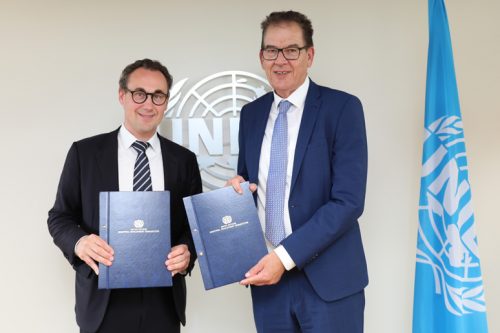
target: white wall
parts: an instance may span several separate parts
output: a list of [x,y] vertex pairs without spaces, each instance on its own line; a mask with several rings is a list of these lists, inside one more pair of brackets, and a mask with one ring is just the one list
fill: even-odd
[[[222,70],[243,70],[263,75],[257,59],[260,40],[260,21],[272,10],[294,9],[305,12],[312,20],[315,30],[316,60],[310,75],[316,82],[348,91],[360,97],[365,107],[369,144],[369,177],[366,207],[361,224],[369,267],[370,283],[366,291],[366,332],[411,332],[412,306],[427,46],[427,1],[356,0],[350,1],[252,1],[242,5],[232,1],[124,1],[0,0],[0,85],[1,141],[0,201],[3,220],[1,236],[0,332],[77,332],[73,309],[74,299],[73,272],[51,240],[45,223],[48,209],[52,206],[65,155],[72,141],[116,128],[121,123],[122,111],[117,100],[117,79],[123,67],[138,58],[148,57],[162,61],[178,80],[187,76],[197,80]],[[454,48],[455,61],[467,142],[470,175],[485,285],[490,331],[500,333],[500,269],[498,265],[498,216],[500,155],[498,130],[500,105],[500,2],[496,0],[448,0],[447,4]],[[188,324],[183,332],[254,332],[248,289],[235,285],[205,293],[197,267],[188,282]]]

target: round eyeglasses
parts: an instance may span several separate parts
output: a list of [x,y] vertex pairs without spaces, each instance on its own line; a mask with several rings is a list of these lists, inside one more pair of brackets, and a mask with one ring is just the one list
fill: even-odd
[[152,103],[158,106],[164,105],[168,98],[168,94],[165,94],[161,92],[148,93],[143,90],[137,89],[139,90],[131,90],[127,88],[126,87],[126,91],[130,92],[132,96],[132,99],[135,103],[140,104],[144,103],[147,100],[148,96],[151,96]]
[[292,47],[280,48],[268,47],[261,49],[261,51],[262,55],[265,60],[275,60],[277,59],[280,52],[282,53],[285,59],[290,60],[296,60],[298,59],[300,55],[300,51],[304,49],[307,49],[307,45],[303,47]]

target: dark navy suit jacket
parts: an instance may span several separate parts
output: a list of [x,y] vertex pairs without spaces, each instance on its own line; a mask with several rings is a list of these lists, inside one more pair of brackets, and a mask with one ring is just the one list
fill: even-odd
[[[92,332],[96,331],[102,321],[108,304],[110,291],[97,289],[97,276],[74,252],[74,246],[81,237],[91,233],[98,234],[99,226],[99,191],[119,191],[118,168],[118,129],[110,133],[102,134],[73,143],[68,153],[61,176],[54,206],[49,212],[48,223],[49,231],[54,241],[76,272],[75,290],[76,294],[76,312],[77,322],[81,329]],[[202,189],[200,176],[196,156],[187,149],[159,136],[163,163],[165,188],[171,192],[171,245],[187,244],[192,255],[188,271],[192,269],[196,255],[185,213],[182,197],[200,193]],[[180,321],[185,325],[186,287],[184,277],[177,273],[174,278],[172,288],[176,310]]]
[[[357,219],[363,213],[367,172],[367,151],[366,134],[362,106],[358,98],[349,94],[317,85],[311,81],[307,95],[295,150],[289,202],[288,205],[293,233],[281,242],[299,269],[303,270],[317,294],[326,301],[336,300],[360,291],[368,284],[367,268]],[[258,183],[258,172],[261,146],[273,99],[273,94],[269,93],[242,107],[240,120],[238,174],[253,183]]]

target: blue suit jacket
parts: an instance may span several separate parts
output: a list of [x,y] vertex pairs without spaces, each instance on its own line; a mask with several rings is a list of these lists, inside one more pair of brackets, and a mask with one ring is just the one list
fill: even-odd
[[[326,301],[333,301],[360,291],[368,284],[367,268],[357,219],[363,212],[367,171],[367,151],[365,127],[362,106],[358,98],[349,94],[317,85],[311,81],[307,95],[295,150],[290,195],[288,205],[293,233],[281,242],[299,269],[303,270],[318,295]],[[253,183],[258,183],[258,172],[261,146],[273,99],[273,93],[268,93],[243,107],[240,118],[238,174]]]

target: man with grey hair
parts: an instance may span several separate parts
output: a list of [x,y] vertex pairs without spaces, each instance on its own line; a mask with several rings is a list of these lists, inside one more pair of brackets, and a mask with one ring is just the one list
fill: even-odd
[[306,16],[294,11],[272,12],[262,23],[261,64],[273,91],[244,106],[240,117],[238,175],[227,182],[241,193],[240,182],[250,181],[256,198],[258,211],[270,252],[249,270],[241,284],[251,286],[255,322],[258,333],[295,332],[316,332],[355,333],[363,331],[364,289],[368,282],[367,270],[358,221],[364,206],[367,171],[367,151],[365,127],[362,107],[358,98],[347,93],[318,85],[308,78],[308,69],[313,63],[315,53],[312,24]]

